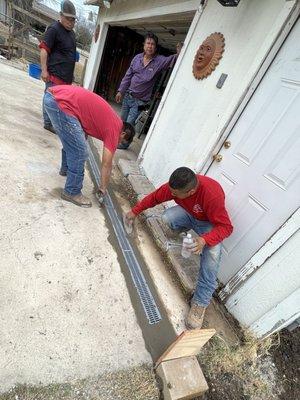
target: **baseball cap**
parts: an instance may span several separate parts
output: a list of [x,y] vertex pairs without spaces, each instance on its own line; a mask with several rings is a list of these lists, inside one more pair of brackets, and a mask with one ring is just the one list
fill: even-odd
[[66,17],[76,18],[76,10],[74,5],[71,1],[67,0],[65,0],[61,2],[61,14],[65,16]]

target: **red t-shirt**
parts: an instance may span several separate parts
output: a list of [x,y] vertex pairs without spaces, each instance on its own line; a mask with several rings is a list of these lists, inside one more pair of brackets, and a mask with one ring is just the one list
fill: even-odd
[[167,183],[148,195],[142,200],[136,204],[136,206],[132,208],[132,212],[137,215],[145,210],[163,202],[173,200],[195,218],[199,220],[209,221],[213,226],[211,231],[202,235],[201,234],[208,246],[213,246],[221,242],[232,233],[233,228],[225,206],[225,195],[222,188],[218,182],[206,176],[196,175],[199,183],[196,193],[184,199],[180,199],[173,196]]
[[103,141],[105,148],[114,153],[118,145],[123,123],[121,119],[108,103],[103,98],[88,90],[78,86],[62,85],[54,86],[48,89],[53,95],[57,102],[60,109],[67,114],[76,117],[79,121],[85,133]]

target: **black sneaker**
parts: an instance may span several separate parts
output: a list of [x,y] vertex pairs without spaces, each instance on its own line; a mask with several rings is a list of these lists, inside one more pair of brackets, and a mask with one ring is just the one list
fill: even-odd
[[61,169],[60,168],[59,175],[63,176],[67,176],[67,170],[63,170]]
[[44,125],[44,129],[49,131],[54,134],[56,134],[56,133],[52,125]]

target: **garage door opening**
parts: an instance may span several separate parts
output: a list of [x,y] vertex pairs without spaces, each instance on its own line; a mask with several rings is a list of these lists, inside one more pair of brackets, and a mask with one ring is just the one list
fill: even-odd
[[[189,13],[168,15],[158,18],[152,18],[148,20],[124,22],[109,26],[105,44],[95,86],[95,92],[107,100],[120,115],[122,105],[115,102],[115,96],[118,90],[120,83],[126,72],[134,56],[139,53],[143,52],[143,48],[144,36],[149,32],[153,33],[159,38],[158,54],[166,56],[176,53],[176,46],[179,42],[183,43],[187,34],[194,15],[194,11]],[[140,151],[143,141],[150,127],[172,72],[173,68],[169,68],[168,70],[164,71],[157,77],[152,93],[150,101],[141,109],[135,125],[136,131],[136,135],[133,145],[136,155]]]

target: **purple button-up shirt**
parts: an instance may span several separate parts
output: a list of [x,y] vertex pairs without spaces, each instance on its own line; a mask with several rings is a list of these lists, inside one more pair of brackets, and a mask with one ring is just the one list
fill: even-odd
[[174,64],[177,58],[177,54],[172,55],[167,57],[161,55],[157,55],[144,67],[143,61],[144,53],[140,53],[134,57],[130,65],[130,66],[121,82],[120,86],[118,90],[120,92],[124,95],[127,90],[132,91],[133,96],[141,100],[146,101],[150,99],[157,75],[163,70],[167,69]]

